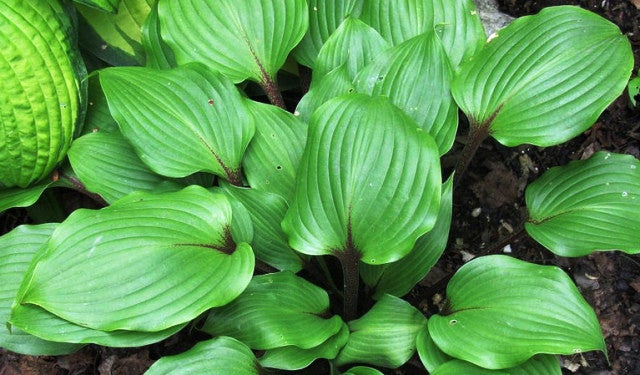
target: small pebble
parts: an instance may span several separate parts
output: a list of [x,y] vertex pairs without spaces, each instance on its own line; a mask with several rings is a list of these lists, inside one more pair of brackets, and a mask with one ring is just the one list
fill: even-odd
[[475,218],[479,216],[481,214],[482,210],[480,207],[476,207],[478,208],[474,208],[471,213],[471,216]]
[[503,253],[508,253],[508,254],[512,253],[512,249],[510,244],[506,245],[503,249]]

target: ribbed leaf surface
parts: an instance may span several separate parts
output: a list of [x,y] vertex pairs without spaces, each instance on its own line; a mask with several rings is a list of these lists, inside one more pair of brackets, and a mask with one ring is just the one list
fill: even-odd
[[96,56],[112,65],[122,65],[143,64],[145,60],[144,53],[141,43],[141,28],[152,7],[156,0],[120,0],[112,13],[106,13],[96,8],[77,4],[76,8],[86,25],[80,34],[80,42],[82,46]]
[[479,367],[471,363],[460,360],[452,360],[443,364],[430,374],[441,375],[475,374],[482,375],[484,374],[489,375],[562,375],[559,359],[555,356],[551,355],[539,355],[532,358],[519,366],[503,370],[490,370]]
[[[11,308],[21,282],[27,271],[30,263],[36,252],[49,238],[58,224],[46,224],[37,226],[21,226],[0,237],[0,286],[0,322],[7,322],[10,316]],[[0,347],[22,354],[31,355],[58,355],[71,353],[79,349],[79,345],[46,341],[30,335],[15,327],[9,328],[3,324],[0,327]]]
[[88,89],[88,105],[84,125],[81,130],[81,134],[84,134],[96,132],[119,132],[118,126],[117,124],[111,115],[105,95],[100,84],[99,77],[94,75],[89,78]]
[[421,312],[404,300],[385,294],[364,316],[359,319],[349,322],[349,326],[351,333],[346,345],[335,360],[338,365],[350,363],[363,363],[391,368],[397,368],[409,360],[415,351],[417,334],[428,322]]
[[108,12],[115,13],[121,0],[74,0],[75,2],[83,4]]
[[133,145],[142,160],[156,172],[169,177],[183,177],[199,171],[211,172],[236,183],[241,183],[240,164],[245,150],[254,132],[253,119],[238,91],[228,79],[200,64],[191,64],[170,70],[157,70],[148,68],[132,67],[111,68],[101,71],[100,78],[112,113],[124,135]]
[[447,286],[448,308],[441,314],[430,317],[428,329],[434,342],[447,354],[473,363],[484,368],[499,369],[517,366],[537,353],[560,354],[571,354],[594,350],[607,351],[596,315],[568,276],[557,267],[536,265],[501,255],[494,255],[477,258],[460,268]]
[[106,331],[97,330],[72,323],[53,314],[36,305],[26,304],[13,306],[10,322],[11,325],[43,339],[59,342],[81,344],[94,344],[112,347],[137,347],[152,344],[163,340],[173,335],[185,327],[187,323],[180,324],[157,332],[145,332],[124,330]]
[[329,299],[326,291],[318,287],[288,271],[254,277],[244,293],[228,305],[211,310],[202,330],[214,336],[219,335],[231,336],[245,343],[253,349],[270,349],[294,345],[303,349],[314,348],[339,332],[343,323],[339,316],[334,316],[328,319],[323,318],[329,311]]
[[571,162],[567,166],[551,168],[526,189],[526,202],[530,217],[524,227],[534,239],[556,254],[564,256],[580,256],[601,250],[619,250],[634,254],[640,252],[639,234],[640,230],[640,161],[631,155],[614,154],[602,151],[594,154],[589,160]]
[[600,114],[623,90],[629,78],[633,64],[633,57],[628,40],[615,25],[592,12],[573,6],[548,7],[536,15],[520,18],[502,30],[469,62],[463,65],[452,86],[452,92],[458,104],[470,119],[473,127],[488,129],[489,133],[501,143],[508,146],[515,146],[524,143],[545,146],[559,144],[579,134],[594,123]]
[[314,80],[319,79],[340,66],[345,65],[349,77],[352,81],[359,71],[380,53],[388,48],[389,44],[371,27],[356,18],[347,17],[333,34],[329,38],[320,50],[314,66],[313,75]]
[[323,343],[316,347],[309,349],[304,349],[294,346],[289,346],[267,350],[264,355],[260,358],[260,362],[263,367],[273,368],[292,371],[305,368],[317,359],[321,358],[328,359],[334,359],[347,342],[349,335],[349,329],[346,323],[343,323],[341,330],[336,334]]
[[224,195],[211,193],[201,187],[193,186],[178,192],[159,194],[133,194],[100,211],[77,210],[57,228],[47,246],[46,250],[24,282],[17,297],[18,303],[37,305],[64,319],[83,326],[108,331],[119,330],[160,331],[191,320],[209,308],[229,303],[244,290],[253,273],[254,257],[250,246],[245,243],[236,244],[230,234],[231,208]]
[[216,374],[259,375],[263,372],[253,353],[246,345],[239,341],[229,337],[220,337],[205,341],[200,342],[188,351],[174,356],[165,356],[160,359],[149,368],[145,375],[156,375],[167,374],[167,375],[179,373],[186,374]]
[[316,109],[329,100],[335,97],[348,93],[355,92],[355,88],[349,75],[346,64],[344,64],[339,67],[326,74],[325,76],[312,80],[310,89],[301,99],[297,106],[295,113],[303,122],[309,122],[311,116]]
[[438,146],[441,155],[447,152],[452,146],[457,128],[458,118],[458,109],[450,92],[450,86],[453,74],[448,58],[439,39],[433,31],[418,36],[408,40],[382,53],[359,73],[355,80],[355,85],[358,92],[370,94],[387,96],[392,102],[418,123],[420,127],[432,135]]
[[280,225],[288,207],[287,203],[281,196],[255,189],[238,188],[223,183],[223,191],[239,201],[246,207],[254,228],[254,237],[251,245],[257,258],[280,270],[288,270],[296,273],[302,269],[302,255],[292,250],[287,241],[287,238]]
[[309,12],[309,27],[303,38],[293,51],[293,55],[300,64],[313,68],[315,60],[321,48],[333,32],[337,29],[344,19],[348,16],[358,17],[360,10],[362,0],[307,0]]
[[452,66],[456,69],[464,61],[472,57],[475,53],[479,51],[485,43],[486,37],[484,29],[473,0],[429,0],[433,2],[434,20],[434,26],[449,57]]
[[420,360],[429,373],[433,372],[437,368],[453,359],[436,346],[428,331],[428,327],[426,326],[422,329],[421,329],[416,338],[416,347]]
[[375,29],[388,41],[393,45],[399,44],[406,40],[423,33],[433,30],[434,26],[434,1],[424,0],[399,0],[393,1],[363,0],[363,5],[360,19]]
[[236,83],[248,78],[254,81],[264,83],[274,79],[277,72],[283,65],[289,53],[300,42],[308,27],[308,8],[305,0],[219,0],[213,3],[205,0],[170,0],[159,2],[158,9],[162,39],[173,49],[177,63],[182,64],[194,61],[201,62],[226,75]]
[[295,198],[282,225],[292,247],[303,253],[313,255],[337,254],[356,250],[366,264],[384,264],[401,258],[411,250],[417,238],[433,227],[439,209],[441,184],[440,169],[436,146],[431,137],[423,131],[408,117],[383,97],[372,98],[358,93],[333,99],[316,111],[310,122],[308,140],[298,174]]
[[25,187],[47,176],[64,157],[72,139],[75,127],[80,125],[84,116],[86,93],[86,70],[78,52],[73,37],[71,21],[58,1],[0,0],[0,187]]
[[385,293],[400,297],[410,292],[415,285],[426,276],[442,254],[446,247],[451,222],[452,206],[453,178],[443,184],[441,203],[436,223],[432,230],[420,237],[409,254],[403,258],[395,262],[379,266],[373,266],[365,264],[360,264],[361,275],[366,284],[376,291],[372,294],[374,299],[380,299]]
[[134,191],[148,191],[153,190],[163,182],[168,183],[167,179],[151,171],[148,166],[143,163],[136,154],[133,148],[123,136],[118,133],[95,133],[85,135],[74,142],[68,153],[70,162],[78,177],[88,190],[101,195],[107,203],[112,203]]
[[251,101],[247,101],[249,110],[254,117],[256,132],[247,149],[243,163],[244,170],[250,186],[264,191],[278,194],[290,201],[294,193],[296,173],[306,141],[307,125],[290,113],[274,106]]
[[158,6],[156,2],[152,8],[145,21],[142,27],[142,31],[141,42],[146,55],[146,59],[145,63],[147,67],[159,69],[170,69],[178,66],[173,52],[169,46],[162,40],[158,12]]

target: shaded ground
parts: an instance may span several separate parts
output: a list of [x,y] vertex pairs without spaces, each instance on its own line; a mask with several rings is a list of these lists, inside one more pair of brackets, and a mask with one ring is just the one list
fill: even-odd
[[[586,158],[598,150],[627,153],[640,158],[640,111],[630,108],[628,99],[624,95],[605,111],[595,126],[576,139],[561,146],[546,148],[529,147],[507,148],[487,140],[470,166],[464,184],[456,192],[450,247],[431,273],[406,298],[428,315],[436,313],[444,295],[444,288],[449,278],[465,261],[474,256],[511,251],[511,255],[536,263],[558,265],[571,275],[587,300],[594,308],[600,320],[609,353],[610,367],[601,353],[588,353],[563,358],[564,373],[584,374],[640,375],[640,256],[630,256],[620,253],[605,253],[574,259],[556,257],[525,236],[514,236],[524,216],[523,188],[550,167],[565,164],[571,160]],[[20,356],[0,350],[0,375],[31,374],[140,374],[159,357],[182,352],[203,338],[199,332],[187,329],[164,342],[142,348],[126,349],[110,349],[91,345],[70,356],[52,357],[38,357]],[[534,13],[546,6],[565,4],[576,4],[601,14],[619,25],[632,42],[636,64],[640,61],[640,13],[631,0],[608,1],[604,0],[499,0],[503,10],[515,16]],[[0,233],[27,221],[26,210],[16,209],[0,215]],[[392,374],[421,373],[410,362]],[[310,372],[325,373],[327,369],[319,367]],[[70,211],[77,202],[64,209]]]

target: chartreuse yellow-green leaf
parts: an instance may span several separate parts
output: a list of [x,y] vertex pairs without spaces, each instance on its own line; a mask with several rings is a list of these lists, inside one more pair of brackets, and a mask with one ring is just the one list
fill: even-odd
[[415,351],[416,347],[416,338],[421,329],[427,324],[427,320],[419,310],[400,298],[385,294],[362,318],[349,322],[350,335],[346,344],[336,359],[336,364],[341,365],[352,363],[362,363],[391,368],[397,368],[409,360]]
[[184,177],[199,171],[209,172],[227,179],[234,184],[242,184],[240,168],[243,154],[255,132],[253,119],[237,89],[229,79],[201,64],[195,63],[169,70],[161,70],[139,67],[123,67],[109,68],[100,72],[100,79],[113,116],[125,137],[131,142],[140,158],[155,172],[170,177]]
[[163,357],[153,364],[144,375],[158,375],[167,374],[167,375],[179,373],[186,374],[223,374],[246,375],[259,375],[264,373],[260,365],[251,350],[242,342],[230,337],[223,336],[198,343],[192,348],[187,351],[177,355]]
[[[26,273],[33,258],[37,251],[49,238],[58,224],[44,224],[36,226],[21,226],[0,237],[0,289],[0,322],[5,322],[9,319],[11,308],[22,280]],[[13,327],[10,332],[6,324],[0,324],[0,347],[22,354],[31,355],[58,355],[71,353],[79,349],[80,345],[47,341],[31,335],[17,328]]]
[[383,97],[372,97],[360,94],[353,94],[332,99],[317,110],[310,120],[308,140],[298,172],[295,196],[282,224],[291,246],[296,250],[309,255],[345,255],[354,256],[369,264],[383,264],[400,259],[412,249],[417,239],[433,227],[439,210],[441,191],[441,178],[437,147],[431,136],[419,128],[414,121]]
[[313,68],[318,53],[324,44],[331,35],[340,25],[344,19],[348,16],[358,17],[362,4],[362,0],[307,0],[309,13],[309,27],[303,38],[293,51],[293,55],[299,63],[308,67]]
[[161,37],[174,52],[177,63],[200,62],[226,75],[236,83],[248,79],[265,84],[274,81],[276,73],[284,64],[289,53],[303,37],[308,27],[308,8],[305,0],[218,0],[214,2],[203,0],[169,0],[158,2],[158,12]]
[[596,14],[575,6],[557,6],[543,9],[539,14],[520,18],[502,30],[479,52],[470,60],[462,65],[452,85],[452,93],[458,105],[470,120],[472,129],[480,137],[490,135],[506,146],[516,146],[524,143],[545,146],[555,145],[571,139],[592,125],[601,113],[625,88],[633,66],[633,57],[627,37],[621,33],[617,26]]
[[80,36],[80,42],[81,46],[96,56],[112,65],[142,65],[145,60],[144,52],[141,43],[141,28],[152,7],[156,0],[121,0],[114,4],[114,9],[108,13],[93,7],[85,1],[80,2],[90,6],[76,4],[76,8],[82,21],[82,26]]
[[640,161],[633,156],[611,153],[603,151],[596,153],[587,160],[574,161],[565,166],[551,168],[526,188],[526,203],[529,214],[525,227],[528,234],[552,252],[562,256],[583,256],[595,251],[618,250],[632,254],[640,253]]
[[177,192],[156,194],[144,193],[132,194],[101,210],[77,210],[56,229],[42,254],[25,278],[19,290],[16,305],[34,305],[72,323],[103,331],[125,330],[151,332],[161,331],[189,321],[208,309],[229,303],[245,289],[253,275],[254,256],[250,246],[233,238],[231,229],[232,211],[225,195],[212,193],[201,187],[192,186]]
[[120,4],[121,0],[74,0],[75,2],[93,7],[102,11],[107,12],[115,13],[118,8],[119,3]]
[[326,291],[289,271],[284,271],[254,277],[245,291],[231,303],[210,311],[201,330],[215,336],[221,335],[233,337],[243,342],[253,349],[265,350],[290,346],[296,346],[302,349],[310,349],[318,346],[341,330],[343,322],[338,315],[330,316],[329,309],[329,298]]
[[428,327],[431,337],[437,346],[450,356],[467,361],[486,369],[503,369],[520,365],[536,354],[573,354],[594,350],[607,351],[596,315],[566,273],[554,266],[545,266],[529,263],[503,255],[494,255],[477,258],[461,267],[447,286],[447,306],[441,313],[430,317]]
[[0,0],[0,188],[11,187],[25,187],[46,177],[64,157],[71,143],[75,128],[81,126],[85,110],[86,88],[86,70],[77,48],[71,21],[59,1]]

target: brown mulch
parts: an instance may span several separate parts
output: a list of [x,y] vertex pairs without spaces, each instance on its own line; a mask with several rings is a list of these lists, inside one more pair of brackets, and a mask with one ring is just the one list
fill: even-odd
[[[510,238],[524,218],[524,203],[523,192],[527,184],[539,177],[547,168],[565,164],[571,160],[583,159],[600,150],[632,154],[640,159],[640,110],[632,109],[625,94],[605,111],[596,124],[581,136],[563,145],[546,148],[523,146],[516,148],[507,148],[495,142],[486,141],[470,165],[464,184],[456,191],[451,235],[448,249],[430,274],[406,298],[429,315],[437,312],[444,296],[444,290],[449,277],[470,257],[509,251],[518,258],[541,264],[552,264],[563,268],[572,277],[599,318],[607,346],[610,365],[601,353],[586,353],[562,358],[564,374],[640,375],[640,255],[632,256],[617,252],[601,253],[579,258],[563,258],[555,256],[527,237]],[[56,357],[35,357],[18,355],[0,349],[0,375],[29,374],[140,374],[161,356],[175,354],[183,351],[202,338],[198,333],[186,329],[164,342],[142,348],[116,349],[89,345],[73,355]],[[579,5],[600,14],[616,23],[632,42],[636,62],[635,75],[640,61],[640,0],[499,0],[502,10],[516,16],[535,13],[543,7],[565,4]],[[26,209],[13,209],[0,216],[0,234],[28,220]],[[390,374],[419,374],[414,365],[408,364]]]

